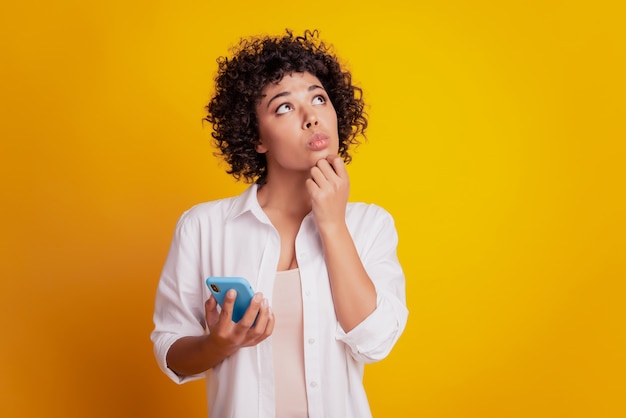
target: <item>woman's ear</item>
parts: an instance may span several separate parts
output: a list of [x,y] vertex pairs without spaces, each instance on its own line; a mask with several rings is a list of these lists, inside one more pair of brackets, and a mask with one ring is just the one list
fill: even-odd
[[263,143],[259,140],[259,142],[255,145],[255,149],[257,153],[266,153],[267,151],[267,147],[265,147]]

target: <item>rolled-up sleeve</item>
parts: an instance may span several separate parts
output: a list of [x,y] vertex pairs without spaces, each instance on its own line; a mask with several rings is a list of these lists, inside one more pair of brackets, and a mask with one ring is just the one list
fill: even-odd
[[189,376],[179,376],[167,366],[166,355],[173,343],[183,336],[196,336],[204,334],[204,305],[202,288],[203,280],[199,266],[199,238],[198,229],[193,227],[193,220],[188,218],[186,212],[178,221],[171,244],[156,292],[155,307],[153,316],[154,328],[151,334],[155,356],[159,366],[163,372],[175,382],[180,384],[185,382],[202,378],[204,374]]
[[353,226],[353,237],[363,264],[376,289],[377,295],[377,305],[374,311],[358,325],[347,333],[339,325],[337,329],[336,338],[346,344],[355,360],[365,363],[372,363],[383,359],[388,355],[401,335],[406,325],[408,314],[406,303],[405,277],[397,257],[397,250],[398,238],[393,219],[390,214],[380,207],[368,204],[367,215],[359,219],[359,223]]

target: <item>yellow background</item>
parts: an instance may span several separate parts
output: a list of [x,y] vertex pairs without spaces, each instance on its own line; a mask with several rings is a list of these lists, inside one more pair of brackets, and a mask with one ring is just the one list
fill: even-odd
[[0,16],[1,253],[0,314],[0,417],[202,417],[206,415],[203,381],[177,387],[158,371],[149,340],[154,292],[177,217],[192,204],[235,194],[244,188],[226,175],[209,147],[209,127],[202,126],[203,108],[211,93],[216,59],[243,35],[319,28],[365,90],[370,117],[369,142],[359,148],[350,167],[353,200],[376,202],[394,214],[400,237],[399,254],[406,272],[410,317],[406,332],[388,360],[366,367],[366,383],[375,417],[626,417],[625,242],[626,36],[623,2],[504,1],[380,2],[321,0],[317,2],[199,1],[128,1],[91,2],[65,0],[4,2]]

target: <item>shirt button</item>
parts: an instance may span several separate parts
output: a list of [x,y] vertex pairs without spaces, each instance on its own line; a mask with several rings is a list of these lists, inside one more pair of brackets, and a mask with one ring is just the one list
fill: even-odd
[[311,388],[312,387],[313,388],[317,387],[317,382],[313,381],[310,383]]
[[308,290],[306,290],[305,293],[306,296],[310,296],[311,292]]
[[310,338],[308,341],[309,344],[313,344],[315,343],[315,339],[314,338]]

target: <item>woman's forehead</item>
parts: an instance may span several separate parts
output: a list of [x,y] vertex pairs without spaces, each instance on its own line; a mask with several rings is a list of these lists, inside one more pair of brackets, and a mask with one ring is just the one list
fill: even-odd
[[299,84],[306,85],[321,85],[320,80],[314,75],[308,72],[292,72],[284,75],[280,80],[266,84],[262,90],[262,96],[266,96],[270,92],[279,90],[295,86]]

